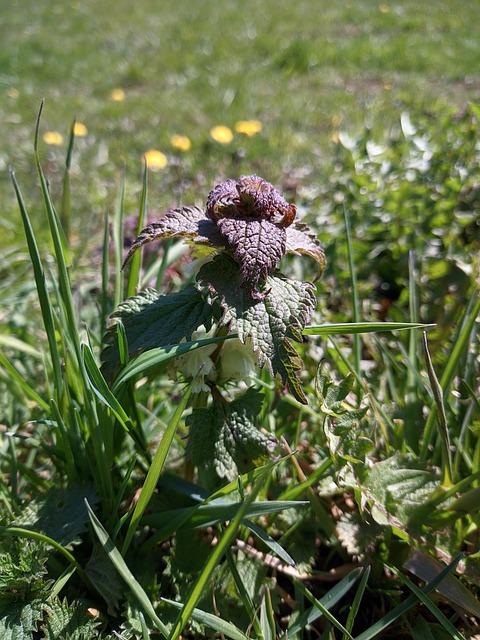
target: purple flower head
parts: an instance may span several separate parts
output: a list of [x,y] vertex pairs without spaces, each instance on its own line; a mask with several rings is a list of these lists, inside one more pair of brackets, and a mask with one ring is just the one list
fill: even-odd
[[289,204],[277,190],[268,182],[256,175],[241,176],[238,181],[228,179],[215,186],[208,195],[206,207],[206,212],[209,218],[216,222],[221,218],[254,219],[263,219],[283,227],[288,227],[293,223],[296,213],[295,205]]
[[240,177],[238,181],[228,179],[215,186],[208,195],[205,209],[194,207],[185,207],[167,212],[161,219],[145,228],[134,242],[125,261],[141,246],[156,239],[177,236],[189,238],[192,242],[204,244],[228,252],[238,264],[242,287],[251,298],[260,300],[270,293],[264,287],[264,281],[276,268],[280,260],[286,253],[305,254],[315,259],[321,272],[325,265],[325,256],[318,241],[303,223],[295,222],[296,207],[286,201],[273,185],[256,175]]

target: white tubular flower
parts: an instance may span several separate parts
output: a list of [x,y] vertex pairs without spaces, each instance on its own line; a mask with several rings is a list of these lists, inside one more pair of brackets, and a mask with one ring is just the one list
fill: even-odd
[[251,378],[256,375],[256,357],[251,346],[244,344],[237,338],[224,341],[221,353],[220,364],[219,382],[224,383],[231,381],[237,381],[241,380],[247,383],[251,382]]
[[[192,393],[198,393],[202,391],[208,392],[210,390],[204,380],[208,377],[209,381],[214,381],[216,374],[215,367],[211,356],[217,347],[217,344],[210,344],[179,356],[173,360],[171,367],[174,374],[180,373],[187,379],[195,379],[192,388]],[[192,341],[204,339],[211,336],[203,329],[196,330],[192,335]]]

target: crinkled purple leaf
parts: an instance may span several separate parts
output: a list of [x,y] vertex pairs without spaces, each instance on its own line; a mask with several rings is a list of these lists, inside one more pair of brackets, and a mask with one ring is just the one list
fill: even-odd
[[[131,356],[146,350],[178,343],[183,339],[190,340],[193,332],[203,324],[208,332],[215,319],[216,311],[206,302],[199,291],[193,285],[189,285],[179,292],[167,295],[159,294],[155,289],[148,289],[120,304],[112,317],[121,319],[126,332],[129,354]],[[104,348],[101,355],[102,365],[102,371],[107,379],[113,379],[119,364],[119,359],[116,324],[108,329],[104,339]]]
[[242,286],[251,292],[253,298],[259,298],[258,285],[260,280],[264,280],[270,272],[274,269],[285,252],[286,238],[286,229],[266,220],[247,220],[235,218],[221,218],[217,223],[222,233],[227,238],[229,246],[233,249],[233,257],[240,265],[240,272],[242,279]]
[[307,403],[301,386],[298,374],[302,364],[300,357],[292,344],[292,340],[301,340],[300,332],[309,321],[316,304],[314,288],[311,283],[288,279],[275,275],[267,276],[264,287],[269,293],[261,299],[255,300],[242,287],[242,280],[235,262],[222,254],[201,268],[197,277],[198,284],[207,290],[211,301],[218,300],[223,312],[220,323],[229,327],[232,332],[236,332],[243,343],[250,341],[254,350],[257,354],[259,366],[267,365],[273,375],[278,374],[284,384],[288,384],[291,392],[300,402]]
[[207,244],[216,247],[225,247],[225,240],[222,236],[216,224],[206,216],[204,209],[193,206],[191,207],[185,207],[168,211],[158,220],[149,225],[141,232],[132,245],[124,261],[124,265],[138,248],[150,242],[174,236],[188,238],[195,242]]
[[317,278],[321,275],[326,265],[325,255],[317,238],[304,223],[297,222],[286,229],[286,253],[299,255],[303,254],[312,257],[317,263],[319,268]]

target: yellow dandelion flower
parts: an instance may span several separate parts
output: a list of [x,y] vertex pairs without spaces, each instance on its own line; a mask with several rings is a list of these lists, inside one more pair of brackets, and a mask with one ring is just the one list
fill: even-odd
[[111,91],[110,98],[114,101],[122,102],[125,98],[125,93],[122,89],[118,88],[117,88]]
[[79,122],[75,122],[74,127],[74,135],[77,137],[84,137],[86,136],[88,132],[87,128],[84,123]]
[[380,12],[385,14],[390,12],[390,9],[388,5],[384,4],[380,4],[379,7]]
[[222,125],[214,126],[210,131],[210,135],[212,139],[216,142],[220,144],[226,144],[230,143],[233,139],[233,134],[230,128],[226,126]]
[[168,162],[166,155],[162,152],[158,150],[152,149],[145,152],[144,156],[146,161],[147,167],[152,170],[159,170],[163,169],[167,166]]
[[191,143],[190,139],[186,136],[182,135],[173,135],[171,138],[171,145],[176,149],[180,151],[185,152],[189,151],[191,147]]
[[53,131],[48,131],[43,135],[43,139],[46,144],[51,145],[61,145],[63,142],[63,137],[59,132]]
[[259,133],[262,129],[262,125],[260,121],[256,120],[245,120],[243,121],[238,121],[235,125],[235,129],[238,133],[243,134],[249,137],[251,137]]
[[331,135],[331,141],[335,144],[339,144],[340,140],[340,138],[339,133],[335,131]]
[[13,99],[17,99],[19,96],[19,90],[14,87],[10,87],[7,91],[8,98],[9,97]]
[[385,82],[383,85],[384,89],[388,91],[392,90],[393,86],[394,85],[390,82]]

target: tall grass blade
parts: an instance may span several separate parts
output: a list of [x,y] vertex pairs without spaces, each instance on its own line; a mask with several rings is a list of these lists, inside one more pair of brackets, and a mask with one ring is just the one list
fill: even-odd
[[424,606],[436,617],[439,622],[450,635],[450,636],[456,640],[465,640],[465,638],[453,625],[425,593],[410,580],[394,567],[390,566],[390,570],[398,577],[401,582],[407,586]]
[[365,333],[393,331],[420,329],[427,329],[435,325],[407,322],[353,322],[351,323],[327,323],[320,325],[307,326],[302,330],[302,334],[307,335],[319,335],[323,336],[336,335],[345,335]]
[[133,358],[124,369],[123,368],[115,381],[112,388],[113,393],[118,393],[122,386],[136,376],[146,374],[150,368],[163,364],[172,359],[191,351],[207,345],[216,343],[233,338],[237,334],[232,334],[225,336],[219,336],[191,342],[180,343],[176,345],[151,349]]
[[[140,279],[141,260],[142,252],[137,250],[133,255],[130,261],[129,272],[128,276],[126,294],[127,298],[133,296],[137,291]],[[145,226],[145,222],[147,215],[148,185],[148,173],[146,160],[144,160],[143,180],[138,221],[136,235],[138,236]]]
[[129,525],[122,549],[122,555],[125,555],[142,516],[146,509],[154,492],[165,463],[167,455],[179,424],[188,402],[192,391],[193,381],[188,387],[174,413],[160,442],[151,465],[149,469]]
[[48,411],[49,405],[28,383],[24,378],[7,359],[0,351],[0,366],[3,367],[8,374],[11,380],[22,390],[26,397],[34,402],[44,411]]
[[110,240],[109,223],[109,218],[108,213],[105,213],[102,249],[102,267],[101,271],[102,279],[102,285],[100,302],[101,306],[100,331],[101,338],[105,335],[107,326],[107,319],[112,310],[109,306],[109,286],[110,282],[109,265],[109,244]]
[[360,606],[366,587],[370,573],[372,567],[367,566],[361,577],[360,582],[351,606],[348,614],[347,619],[345,626],[348,633],[343,635],[343,640],[348,640],[354,624],[356,616],[360,608]]
[[14,172],[10,171],[21,215],[27,242],[28,249],[33,268],[36,287],[40,305],[43,321],[49,346],[50,355],[53,371],[53,376],[54,386],[60,399],[63,394],[63,386],[62,365],[57,343],[55,327],[54,314],[47,288],[45,275],[34,233]]
[[[480,289],[477,287],[474,291],[460,323],[459,324],[459,329],[453,340],[453,346],[451,350],[440,379],[440,384],[444,397],[449,393],[450,386],[459,365],[461,358],[468,346],[477,318],[480,313]],[[431,411],[427,419],[425,426],[422,447],[420,453],[421,459],[426,460],[429,454],[429,448],[432,443],[434,426],[436,417],[435,411]]]
[[123,220],[124,214],[125,188],[125,167],[122,175],[112,227],[112,232],[114,256],[114,308],[117,308],[120,303],[124,298],[123,277],[122,267],[124,246]]
[[166,627],[158,617],[152,604],[145,591],[129,569],[121,554],[96,516],[87,501],[85,500],[90,520],[96,535],[106,553],[120,575],[132,592],[144,611],[149,617],[164,637],[168,637],[168,631]]
[[443,398],[443,393],[442,388],[437,378],[430,355],[426,335],[424,331],[423,336],[423,345],[427,371],[435,402],[438,421],[438,426],[442,444],[442,486],[447,487],[452,486],[453,477],[452,468],[452,459],[449,433]]
[[291,637],[303,631],[305,627],[311,624],[320,617],[324,615],[324,611],[330,609],[346,595],[357,581],[359,576],[362,572],[362,568],[357,568],[352,571],[333,587],[330,591],[317,602],[321,604],[321,608],[314,606],[301,615],[288,630],[288,636]]
[[[310,611],[317,617],[323,616],[347,638],[351,640],[352,636],[349,632],[329,611],[332,605],[328,606],[322,602],[328,595],[319,600],[313,596],[313,595],[300,581],[296,580],[296,587],[301,594],[314,605]],[[311,617],[306,616],[310,621],[306,624],[311,624]]]
[[34,154],[35,162],[44,204],[53,244],[58,272],[58,281],[61,299],[65,308],[66,324],[66,329],[78,362],[81,362],[81,353],[80,342],[67,266],[67,261],[68,249],[55,208],[50,195],[46,179],[40,163],[38,148],[38,140],[40,121],[43,106],[43,102],[38,115],[35,135]]
[[71,236],[71,190],[70,171],[73,152],[75,133],[75,119],[72,123],[70,131],[68,148],[66,158],[63,184],[62,201],[60,216],[60,220],[68,246],[70,246]]
[[110,389],[102,375],[95,361],[92,351],[88,345],[84,344],[82,346],[84,364],[91,387],[96,396],[100,399],[102,403],[112,411],[124,429],[132,435],[134,432],[134,427],[128,415],[118,400]]
[[[358,291],[358,287],[354,257],[354,252],[350,216],[349,212],[346,206],[344,204],[344,216],[346,232],[347,245],[351,288],[352,314],[354,323],[358,323],[360,319],[360,305]],[[357,333],[354,334],[353,343],[354,347],[353,349],[356,376],[361,376],[361,355],[362,343]]]
[[[227,622],[218,616],[196,608],[194,608],[191,614],[191,618],[196,621],[233,640],[251,640],[245,634],[231,623]],[[183,605],[180,603],[163,597],[161,601],[166,603],[177,609],[182,609]]]

